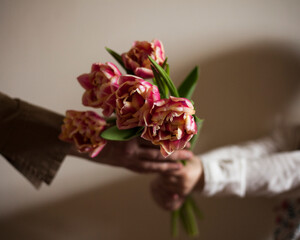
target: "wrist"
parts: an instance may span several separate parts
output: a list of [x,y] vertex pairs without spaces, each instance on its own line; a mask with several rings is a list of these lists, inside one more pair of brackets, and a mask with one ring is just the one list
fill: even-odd
[[106,145],[97,156],[93,158],[88,155],[90,154],[83,152],[79,152],[76,147],[75,144],[71,143],[70,142],[70,146],[68,154],[69,155],[81,158],[94,162],[108,164],[109,160],[108,162],[109,157],[108,157],[110,153],[110,148],[112,147]]
[[203,164],[201,160],[202,159],[199,159],[200,169],[201,169],[200,172],[199,176],[198,181],[194,189],[197,191],[198,191],[202,192],[204,188],[205,184],[205,176]]

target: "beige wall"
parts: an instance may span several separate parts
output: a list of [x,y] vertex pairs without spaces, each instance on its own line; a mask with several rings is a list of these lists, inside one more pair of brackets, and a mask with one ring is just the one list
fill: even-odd
[[[76,81],[76,76],[89,70],[91,63],[98,61],[113,61],[105,51],[103,46],[108,46],[119,52],[126,51],[134,40],[150,40],[157,38],[163,41],[171,67],[172,78],[178,83],[195,64],[201,67],[201,75],[195,98],[198,115],[206,119],[205,124],[196,152],[199,153],[215,147],[261,136],[289,116],[295,121],[300,119],[298,107],[300,103],[299,85],[300,61],[300,5],[298,1],[138,1],[47,0],[0,0],[0,91],[62,113],[67,109],[84,109],[80,101],[83,90]],[[98,165],[68,156],[51,186],[37,191],[0,156],[0,239],[9,239],[169,239],[168,214],[157,208],[151,200],[148,191],[148,186],[152,176],[140,176],[121,169]],[[266,239],[272,224],[272,200],[260,199],[199,199],[206,218],[200,223],[201,239]]]

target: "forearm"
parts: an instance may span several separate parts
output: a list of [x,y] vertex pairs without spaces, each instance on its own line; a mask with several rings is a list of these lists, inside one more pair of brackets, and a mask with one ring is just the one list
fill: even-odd
[[[202,194],[207,196],[220,195],[235,195],[239,196],[254,195],[263,195],[267,196],[276,195],[287,192],[290,189],[296,189],[299,184],[299,177],[300,171],[298,171],[300,158],[299,153],[300,140],[299,127],[296,126],[292,127],[287,127],[279,129],[269,136],[254,141],[250,141],[242,144],[223,147],[199,156],[202,160],[204,172],[204,189]],[[276,186],[273,185],[276,181]]]
[[246,170],[245,183],[246,195],[259,196],[271,196],[285,194],[300,194],[300,151],[283,152],[266,157],[263,159],[248,159],[246,162]]
[[11,98],[0,93],[0,117],[0,130],[1,134],[0,147],[0,153],[19,171],[34,185],[37,187],[43,182],[50,183],[54,177],[64,158],[68,153],[70,148],[70,144],[59,141],[58,136],[60,131],[60,127],[62,123],[63,116],[45,109],[17,100]]
[[88,153],[83,153],[79,152],[75,145],[76,144],[71,143],[70,151],[69,151],[68,155],[70,155],[88,160],[94,162],[115,166],[116,166],[120,165],[120,161],[114,153],[118,151],[117,150],[119,142],[112,141],[108,141],[105,146],[97,156],[93,158],[91,157],[90,157]]
[[300,193],[300,167],[300,151],[293,151],[291,152],[285,152],[274,154],[269,156],[252,158],[218,158],[212,159],[202,156],[205,175],[205,185],[202,194],[206,196],[224,195],[234,195],[242,197],[247,196],[271,196],[290,193]]

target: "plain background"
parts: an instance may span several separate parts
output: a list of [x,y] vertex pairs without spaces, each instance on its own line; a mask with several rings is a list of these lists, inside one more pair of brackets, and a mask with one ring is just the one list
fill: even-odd
[[[195,153],[201,153],[216,147],[256,138],[262,136],[283,122],[300,122],[300,101],[299,85],[300,67],[300,1],[159,1],[57,0],[0,0],[0,90],[8,94],[64,114],[66,109],[84,110],[81,101],[83,90],[76,81],[76,76],[89,71],[93,62],[113,61],[103,47],[109,47],[120,53],[128,51],[134,40],[151,40],[155,38],[162,40],[170,63],[172,79],[178,84],[196,64],[201,68],[201,74],[194,99],[198,116],[206,120]],[[96,164],[77,158],[67,157],[50,187],[44,186],[38,191],[0,156],[0,239],[145,239],[169,239],[169,213],[163,211],[154,204],[148,191],[150,182],[155,176],[138,175],[125,170]],[[274,218],[272,210],[278,199],[250,198],[245,199],[231,198],[205,198],[195,195],[206,218],[199,223],[201,240],[219,239],[238,240],[270,239]]]

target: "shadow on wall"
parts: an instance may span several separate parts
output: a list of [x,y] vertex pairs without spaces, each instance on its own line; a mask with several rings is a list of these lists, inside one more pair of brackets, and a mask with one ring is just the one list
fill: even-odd
[[[91,240],[109,240],[113,239],[126,240],[164,240],[171,239],[169,232],[169,213],[157,208],[148,193],[149,177],[137,176],[126,180],[78,194],[54,203],[28,210],[18,214],[0,220],[0,239],[6,239],[15,240],[20,239],[41,240],[63,240],[67,239],[78,240],[86,239]],[[205,199],[199,200],[199,205],[204,210],[206,217],[200,224],[201,235],[199,239],[205,240],[220,239],[241,240],[265,239],[272,223],[272,213],[270,209],[270,200],[244,200],[233,198],[224,199]],[[183,237],[179,239],[188,239]]]
[[200,66],[200,76],[197,89],[194,95],[193,99],[196,104],[197,115],[205,120],[204,126],[201,133],[201,138],[198,145],[201,152],[220,146],[257,138],[270,132],[278,122],[297,93],[300,95],[300,56],[287,47],[281,44],[269,43],[258,43],[248,46],[241,47],[230,51],[204,59],[191,59],[177,69],[173,76],[177,76],[178,79],[184,79],[186,73],[195,65]]
[[[191,66],[198,64],[201,68],[201,74],[199,84],[194,97],[198,115],[206,120],[199,142],[199,152],[219,146],[258,137],[270,131],[274,126],[274,117],[284,113],[287,106],[299,88],[300,64],[300,58],[282,46],[271,44],[258,44],[237,49],[203,60],[192,60],[180,69],[176,69],[177,73],[171,73],[182,79]],[[148,192],[150,177],[139,176],[82,193],[54,203],[33,209],[0,220],[0,239],[73,239],[110,239],[131,240],[140,239],[147,240],[160,239],[164,240],[171,239],[169,235],[169,214],[160,210],[154,205]],[[272,213],[272,204],[274,200],[258,199],[213,198],[198,200],[206,216],[205,220],[200,223],[200,239],[205,240],[223,239],[238,240],[266,239],[269,234],[273,222]]]

